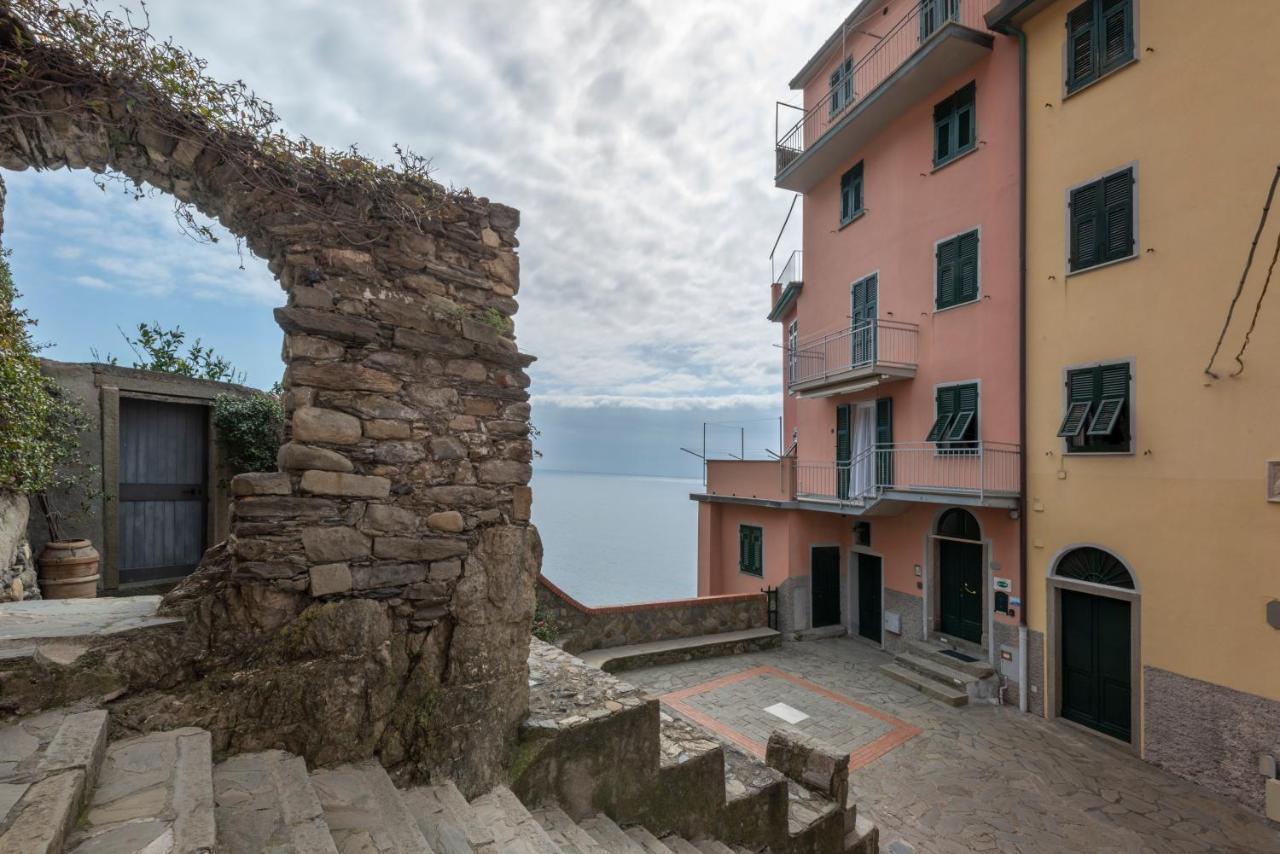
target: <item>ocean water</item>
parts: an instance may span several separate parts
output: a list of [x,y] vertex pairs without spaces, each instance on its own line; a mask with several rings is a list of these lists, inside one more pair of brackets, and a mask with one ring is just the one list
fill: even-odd
[[543,575],[586,605],[610,605],[696,596],[697,505],[687,496],[702,489],[701,481],[677,478],[578,473],[543,470],[534,472],[532,519],[539,529],[544,546]]

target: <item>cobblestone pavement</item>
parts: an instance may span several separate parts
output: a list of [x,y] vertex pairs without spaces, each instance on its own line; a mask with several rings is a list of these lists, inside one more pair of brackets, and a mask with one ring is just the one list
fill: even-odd
[[[882,851],[896,853],[914,850],[923,854],[977,851],[1032,852],[1280,852],[1280,831],[1260,816],[1069,726],[983,703],[952,709],[884,676],[875,669],[892,658],[859,640],[845,638],[786,644],[774,650],[630,671],[622,678],[657,695],[671,694],[669,707],[712,719],[721,738],[739,743],[758,740],[768,719],[786,727],[784,720],[761,710],[781,702],[810,717],[796,725],[856,757],[850,780],[860,810],[879,825]],[[909,736],[859,764],[858,751],[884,737],[884,719],[908,726]],[[876,711],[885,718],[858,712],[858,707]],[[849,701],[829,703],[833,695]]]

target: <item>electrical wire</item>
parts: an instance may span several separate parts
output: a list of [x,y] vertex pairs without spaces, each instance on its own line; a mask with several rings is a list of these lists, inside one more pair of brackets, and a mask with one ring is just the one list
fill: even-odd
[[1205,373],[1216,380],[1220,377],[1211,369],[1219,352],[1232,319],[1235,308],[1244,288],[1247,277],[1253,261],[1258,242],[1263,232],[1280,178],[1280,166],[1277,166],[1262,210],[1261,217],[1250,248],[1242,275],[1230,304],[1227,316],[1212,354],[1205,368]]
[[1267,293],[1277,262],[1280,257],[1280,232],[1278,232],[1276,246],[1261,290],[1258,297],[1248,330],[1247,330],[1240,348],[1234,358],[1238,366],[1232,373],[1231,377],[1237,377],[1243,372],[1245,365],[1242,357],[1250,342],[1251,336],[1256,326],[1264,298]]

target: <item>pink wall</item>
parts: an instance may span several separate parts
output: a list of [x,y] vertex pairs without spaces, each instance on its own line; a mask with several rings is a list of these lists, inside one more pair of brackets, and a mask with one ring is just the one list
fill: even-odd
[[[935,384],[972,380],[980,381],[980,438],[990,441],[1018,443],[1018,201],[1017,55],[1014,41],[997,36],[993,52],[916,105],[860,151],[853,152],[804,198],[805,286],[795,310],[801,340],[848,325],[851,282],[875,271],[879,276],[879,317],[919,325],[919,365],[916,377],[855,395],[817,400],[786,399],[783,425],[787,436],[798,426],[801,460],[833,460],[836,405],[888,395],[894,398],[894,438],[896,442],[922,441],[933,419]],[[979,301],[941,311],[934,311],[934,243],[974,227],[980,228]],[[932,172],[932,105],[972,80],[976,81],[977,149]],[[839,229],[839,174],[863,160],[866,215]],[[806,102],[826,94],[826,71],[811,81]],[[785,341],[787,318],[780,326]]]
[[[741,505],[699,502],[699,596],[759,592],[762,587],[779,585],[790,573],[791,563],[789,525],[794,512]],[[739,524],[757,525],[763,528],[764,578],[741,572],[738,567],[739,555]]]

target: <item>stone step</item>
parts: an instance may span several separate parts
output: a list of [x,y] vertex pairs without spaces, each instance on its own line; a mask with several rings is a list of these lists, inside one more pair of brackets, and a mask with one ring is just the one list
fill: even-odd
[[878,854],[879,850],[878,841],[878,827],[868,819],[860,815],[856,819],[855,829],[845,837],[845,854]]
[[533,812],[534,817],[564,854],[609,854],[608,850],[604,848],[569,816],[558,807],[543,807]]
[[[939,664],[968,674],[978,679],[984,679],[994,675],[994,668],[985,660],[981,659],[982,651],[961,649],[935,641],[912,640],[907,642],[908,651],[912,654],[933,660]],[[974,661],[965,661],[950,655],[946,655],[947,651],[958,652],[980,660]]]
[[67,851],[85,854],[104,852],[164,851],[182,854],[213,851],[216,841],[210,732],[189,727],[130,738],[109,744],[86,812],[68,842]]
[[583,820],[579,824],[606,850],[612,854],[645,854],[645,850],[628,836],[620,827],[609,818],[601,813]]
[[780,633],[767,627],[746,630],[705,635],[647,643],[613,647],[583,652],[578,657],[588,665],[610,672],[614,672],[686,660],[736,654],[776,647],[781,641]]
[[671,835],[663,837],[661,841],[675,854],[700,854],[699,850],[691,843],[681,837]]
[[69,770],[82,770],[85,774],[85,794],[93,790],[105,755],[107,744],[108,714],[104,709],[68,714],[63,720],[43,753],[36,770],[37,776],[42,777]]
[[964,706],[970,701],[967,691],[950,687],[921,674],[896,664],[886,664],[879,667],[880,672],[891,678],[914,688],[922,693],[939,700],[952,706]]
[[434,854],[387,773],[375,759],[311,772],[310,781],[323,811],[323,816],[338,852],[348,854]]
[[504,854],[560,854],[560,850],[511,790],[504,786],[498,786],[488,793],[473,800],[471,805],[478,819],[493,831],[495,850]]
[[639,826],[633,826],[625,830],[626,835],[642,849],[647,854],[672,854],[672,850],[644,828]]
[[471,806],[451,780],[438,785],[417,787],[400,792],[400,797],[416,820],[420,829],[430,845],[440,854],[454,854],[458,852],[478,851],[494,845],[494,834],[476,816]]
[[909,653],[902,653],[895,657],[894,662],[907,669],[912,670],[928,678],[954,689],[969,691],[969,686],[981,680],[971,674],[940,663],[934,656],[927,657]]
[[707,839],[694,841],[695,848],[702,854],[734,854],[733,849],[714,839]]
[[22,787],[18,797],[9,810],[0,837],[0,854],[63,854],[65,841],[75,821],[78,807],[84,796],[84,771],[74,770],[52,775],[34,783],[8,784]]
[[311,784],[304,760],[282,750],[235,755],[213,768],[215,811],[219,841],[226,854],[255,854],[266,851],[283,854],[338,854],[323,815],[323,810]]

